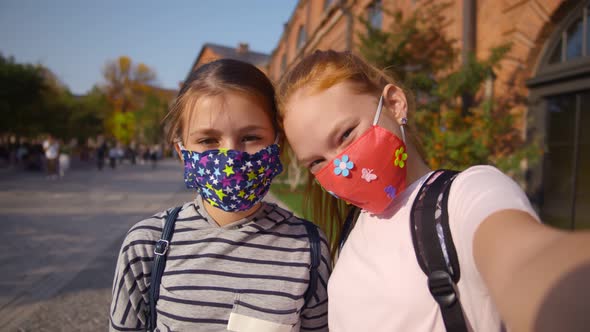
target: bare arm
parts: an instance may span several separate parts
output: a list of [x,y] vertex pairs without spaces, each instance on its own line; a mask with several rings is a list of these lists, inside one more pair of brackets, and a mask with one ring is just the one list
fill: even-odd
[[486,283],[504,321],[510,331],[582,331],[590,327],[590,314],[588,314],[588,304],[590,297],[590,232],[566,232],[540,224],[528,213],[516,210],[502,210],[494,213],[485,219],[476,230],[473,248],[476,265]]

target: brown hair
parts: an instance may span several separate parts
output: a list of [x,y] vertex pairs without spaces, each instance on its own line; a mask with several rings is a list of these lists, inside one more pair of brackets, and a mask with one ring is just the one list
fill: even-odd
[[252,64],[232,59],[221,59],[203,65],[189,74],[164,120],[165,124],[167,141],[172,144],[182,137],[184,128],[183,118],[186,112],[191,112],[198,99],[204,96],[212,96],[221,95],[230,91],[256,96],[266,105],[275,130],[279,130],[277,116],[278,116],[274,89],[273,85],[265,74]]
[[[339,83],[347,81],[353,83],[354,92],[361,94],[374,94],[377,100],[386,85],[391,83],[401,87],[406,95],[409,111],[414,108],[413,96],[399,84],[393,77],[382,70],[376,68],[357,56],[349,52],[337,52],[329,49],[328,51],[316,51],[304,58],[281,79],[277,91],[277,96],[279,107],[279,118],[281,123],[287,110],[286,106],[289,99],[295,92],[304,87],[311,93],[319,93]],[[311,219],[325,231],[333,254],[335,254],[341,235],[343,223],[352,207],[328,194],[315,181],[313,175],[308,175],[307,189],[304,201],[306,217]]]

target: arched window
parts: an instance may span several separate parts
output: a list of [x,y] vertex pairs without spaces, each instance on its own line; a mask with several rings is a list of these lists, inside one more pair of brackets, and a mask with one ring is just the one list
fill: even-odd
[[303,25],[302,25],[299,30],[298,32],[297,41],[297,48],[298,50],[302,48],[305,44],[307,40],[306,32]]
[[552,47],[551,55],[548,60],[548,64],[556,64],[566,62],[581,57],[590,55],[590,33],[589,10],[586,6],[573,20],[560,34],[559,38]]

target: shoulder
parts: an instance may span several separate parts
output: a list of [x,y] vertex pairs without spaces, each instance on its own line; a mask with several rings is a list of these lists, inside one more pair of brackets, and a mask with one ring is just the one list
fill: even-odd
[[539,220],[526,195],[522,189],[515,181],[493,166],[480,165],[471,167],[460,173],[452,184],[448,202],[449,222],[451,229],[457,235],[470,243],[477,228],[486,218],[496,212],[504,210],[520,210],[528,213],[536,219]]
[[315,230],[319,235],[321,241],[327,243],[326,236],[322,229],[312,222],[306,219],[296,216],[290,211],[280,207],[276,204],[266,202],[266,218],[276,222],[273,228],[279,232],[289,234],[299,238],[309,238],[309,233]]
[[492,166],[486,165],[473,166],[459,173],[451,188],[451,195],[457,198],[467,198],[473,195],[479,197],[483,195],[503,195],[525,197],[523,190],[515,181],[498,169]]
[[[166,209],[138,222],[131,227],[127,233],[126,238],[126,242],[134,240],[144,240],[157,241],[160,237],[167,217],[175,207],[175,206]],[[178,219],[196,214],[193,202],[188,202],[180,205],[181,209],[178,214]]]
[[475,165],[477,166],[472,166],[459,173],[455,182],[455,183],[463,181],[480,180],[494,180],[503,179],[513,181],[501,171],[495,167],[490,165]]

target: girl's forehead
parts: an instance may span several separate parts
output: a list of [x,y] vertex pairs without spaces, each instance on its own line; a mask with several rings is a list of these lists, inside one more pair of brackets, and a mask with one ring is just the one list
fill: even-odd
[[259,96],[238,92],[228,92],[220,94],[203,95],[188,102],[183,116],[183,120],[186,128],[199,127],[211,127],[231,125],[235,126],[240,125],[248,126],[254,124],[258,124],[262,126],[272,125],[271,111],[269,106]]

